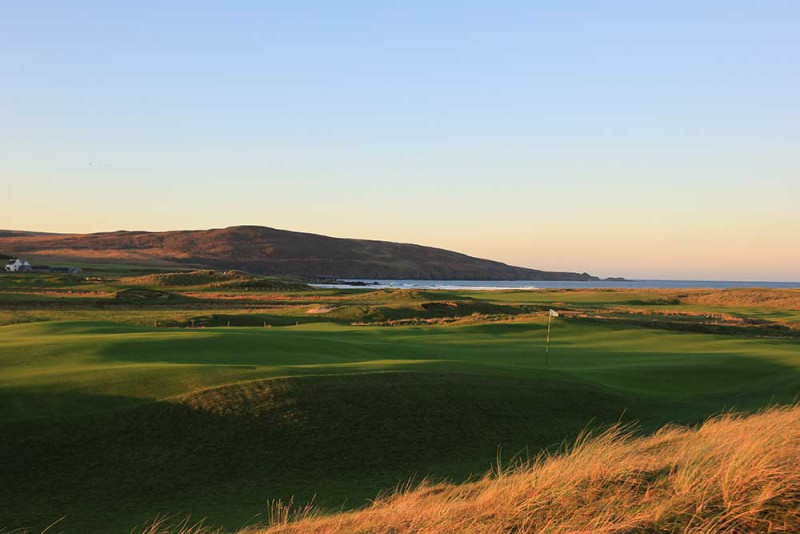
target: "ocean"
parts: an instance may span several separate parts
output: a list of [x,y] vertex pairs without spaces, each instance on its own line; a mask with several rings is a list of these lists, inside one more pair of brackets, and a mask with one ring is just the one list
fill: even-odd
[[[366,283],[368,288],[379,289],[391,288],[396,289],[441,289],[482,290],[530,290],[543,289],[634,288],[711,288],[716,289],[739,288],[800,288],[800,282],[733,281],[695,280],[638,280],[616,281],[591,281],[587,282],[573,281],[485,281],[463,280],[388,280],[366,279],[348,280],[342,282]],[[316,287],[337,288],[346,288],[361,287],[344,283],[342,284],[311,284]]]

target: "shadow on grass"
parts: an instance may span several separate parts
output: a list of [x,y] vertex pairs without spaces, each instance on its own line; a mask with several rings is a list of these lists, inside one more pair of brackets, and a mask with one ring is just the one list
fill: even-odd
[[42,528],[60,516],[68,517],[58,525],[64,533],[125,532],[160,513],[191,513],[234,528],[266,511],[266,499],[295,497],[298,503],[317,495],[317,503],[332,508],[363,505],[380,491],[415,476],[451,477],[457,480],[488,470],[500,446],[506,455],[553,445],[574,434],[591,421],[615,422],[631,403],[594,387],[552,381],[460,374],[382,373],[365,375],[308,377],[262,381],[213,389],[171,402],[161,402],[119,412],[57,420],[8,423],[0,427],[4,439],[0,443],[0,526]]

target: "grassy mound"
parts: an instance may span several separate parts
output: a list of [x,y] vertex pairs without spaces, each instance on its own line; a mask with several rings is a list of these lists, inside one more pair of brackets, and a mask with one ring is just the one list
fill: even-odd
[[[424,484],[414,489],[396,492],[377,500],[364,510],[325,516],[308,507],[294,511],[289,504],[273,503],[269,516],[271,527],[242,529],[239,534],[441,534],[457,532],[462,534],[527,533],[707,533],[790,533],[800,531],[800,407],[774,409],[747,417],[728,415],[715,418],[695,429],[667,427],[647,438],[637,438],[624,427],[617,426],[598,435],[585,434],[571,447],[559,455],[545,455],[508,469],[495,470],[478,482],[462,485]],[[221,531],[200,527],[174,529],[162,522],[140,532],[146,534],[214,534]]]
[[412,300],[404,302],[399,300],[385,305],[345,305],[333,307],[323,313],[315,309],[311,313],[322,315],[328,320],[364,325],[434,324],[445,319],[453,320],[470,316],[480,316],[484,318],[492,316],[504,319],[529,312],[525,307],[505,305],[469,300],[447,300],[420,301]]
[[463,486],[435,485],[390,495],[362,511],[328,517],[310,517],[258,531],[264,534],[451,533],[477,534],[503,532],[531,533],[548,532],[636,533],[645,532],[737,533],[800,532],[800,407],[772,410],[745,418],[728,415],[712,419],[696,430],[668,427],[648,438],[634,438],[620,426],[593,438],[582,438],[565,454],[541,458],[510,470],[493,473],[480,482]]
[[121,278],[120,283],[128,285],[141,286],[180,288],[246,289],[277,291],[310,289],[309,287],[294,279],[284,278],[273,276],[259,276],[236,270],[223,271],[205,270],[198,271],[161,273],[135,277]]

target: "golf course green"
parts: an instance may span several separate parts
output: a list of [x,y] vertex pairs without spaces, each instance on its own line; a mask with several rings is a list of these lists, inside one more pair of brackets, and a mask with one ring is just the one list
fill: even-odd
[[[553,321],[549,363],[543,358],[547,316],[533,312],[523,318],[467,324],[353,325],[330,321],[275,327],[158,328],[111,321],[44,321],[0,326],[0,497],[3,503],[0,526],[38,530],[63,517],[57,526],[65,533],[124,533],[161,515],[191,516],[231,529],[264,520],[269,499],[312,501],[329,510],[362,507],[379,492],[425,477],[459,482],[485,473],[493,464],[556,449],[588,426],[600,427],[619,421],[636,421],[645,433],[666,423],[693,424],[727,409],[748,410],[794,401],[800,391],[800,340],[795,337],[689,331],[563,316]],[[494,293],[476,299],[513,301],[508,294]],[[604,305],[593,295],[586,300],[593,309]]]

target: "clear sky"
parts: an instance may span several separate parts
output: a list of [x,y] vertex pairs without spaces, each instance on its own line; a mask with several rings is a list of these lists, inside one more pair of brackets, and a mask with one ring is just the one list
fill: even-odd
[[796,0],[627,2],[563,1],[343,1],[96,2],[60,1],[4,2],[0,8],[0,228],[66,232],[190,229],[252,224],[341,236],[416,242],[535,268],[586,271],[602,276],[800,281],[800,3]]

